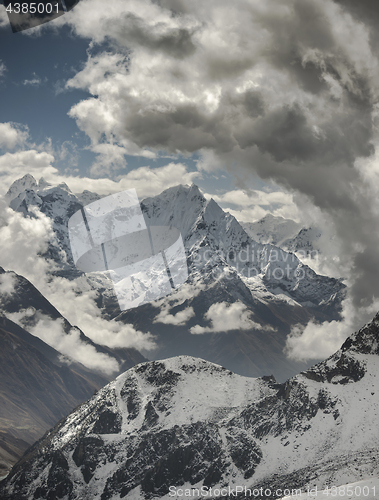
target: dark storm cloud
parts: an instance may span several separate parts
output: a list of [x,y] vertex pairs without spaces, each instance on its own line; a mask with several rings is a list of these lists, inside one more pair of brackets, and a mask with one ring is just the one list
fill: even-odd
[[[378,264],[378,254],[377,247],[373,247],[377,242],[376,238],[370,238],[363,241],[372,241],[373,245],[367,245],[365,249],[357,254],[354,259],[353,275],[354,275],[354,302],[357,307],[368,306],[378,297],[379,267]],[[360,220],[360,224],[362,224],[362,220]]]
[[336,112],[331,121],[323,124],[323,133],[317,134],[309,121],[305,112],[296,102],[293,106],[286,105],[274,110],[255,120],[250,127],[245,127],[235,136],[241,149],[256,145],[262,153],[269,153],[274,160],[279,164],[284,161],[289,160],[306,168],[311,164],[313,169],[318,166],[332,165],[343,162],[352,167],[357,156],[366,157],[374,153],[374,149],[370,141],[372,137],[372,123],[371,116],[365,107],[340,115]]
[[297,0],[290,2],[272,2],[273,6],[289,6],[285,11],[275,9],[267,10],[262,14],[256,9],[254,3],[252,3],[252,17],[255,23],[259,23],[263,28],[268,30],[271,36],[272,44],[263,48],[265,56],[280,67],[285,68],[302,53],[302,46],[309,47],[324,52],[334,47],[335,43],[335,39],[333,33],[333,28],[328,18],[321,2],[316,2],[312,0]]
[[229,79],[232,75],[237,76],[243,74],[245,71],[253,66],[253,60],[250,56],[244,57],[238,57],[238,54],[235,59],[231,60],[227,60],[220,55],[219,57],[212,55],[209,59],[205,61],[206,66],[208,73],[209,78],[212,80],[220,80],[227,78]]
[[158,22],[153,26],[149,25],[140,17],[131,13],[127,13],[120,16],[117,20],[113,20],[107,23],[109,28],[120,43],[122,40],[128,48],[141,47],[157,52],[162,52],[174,58],[182,58],[193,54],[196,48],[193,42],[194,29],[190,30],[185,28],[175,28],[166,26]]
[[334,0],[336,4],[342,7],[345,11],[349,13],[357,20],[364,23],[370,29],[370,40],[374,50],[379,49],[379,36],[378,32],[379,20],[379,8],[377,0]]
[[278,163],[288,159],[292,159],[296,161],[306,161],[318,154],[320,146],[320,141],[309,127],[306,116],[296,103],[293,107],[285,106],[280,109],[277,109],[261,118],[256,120],[252,128],[244,128],[241,134],[236,134],[239,146],[243,149],[247,147],[256,145],[262,153],[269,153]]
[[[294,84],[307,92],[313,93],[328,92],[328,85],[324,78],[325,73],[334,77],[347,92],[361,98],[363,102],[372,99],[370,85],[367,74],[357,72],[354,62],[350,58],[350,47],[341,43],[336,30],[340,21],[338,17],[332,20],[325,10],[325,2],[316,2],[312,0],[295,0],[286,4],[291,7],[285,16],[281,13],[267,12],[263,15],[253,12],[254,21],[270,32],[270,41],[263,47],[263,56],[280,70],[288,73],[292,79]],[[379,23],[379,9],[377,5],[376,14]],[[287,3],[279,1],[274,3],[283,5]],[[370,10],[360,9],[367,14]],[[314,58],[304,55],[308,52]]]
[[162,113],[155,109],[147,110],[143,113],[134,113],[126,116],[124,126],[128,130],[124,132],[132,135],[137,144],[142,148],[146,143],[157,148],[163,148],[174,153],[180,151],[188,153],[192,153],[204,148],[215,149],[219,151],[232,151],[236,141],[230,136],[230,130],[222,113],[218,113],[213,116],[204,113],[194,105],[182,105]]
[[242,98],[240,99],[244,106],[245,106],[246,112],[248,116],[253,118],[261,116],[265,114],[265,108],[264,101],[263,97],[260,92],[256,91],[248,90],[242,94]]
[[[257,1],[195,0],[185,3],[178,0],[161,0],[151,4],[146,2],[140,12],[125,12],[107,21],[110,30],[101,36],[111,38],[115,44],[133,49],[127,76],[107,77],[107,86],[90,78],[91,65],[76,77],[76,86],[88,89],[97,98],[79,103],[70,113],[95,142],[97,133],[107,128],[109,137],[138,146],[173,152],[209,152],[220,165],[239,172],[256,172],[264,179],[272,179],[291,191],[305,195],[330,217],[343,244],[341,258],[351,263],[352,293],[356,305],[379,297],[379,276],[374,268],[375,258],[371,249],[379,247],[378,208],[367,169],[358,165],[357,160],[370,159],[375,153],[376,134],[375,119],[379,92],[378,59],[373,45],[377,37],[374,27],[379,18],[375,2],[348,0],[279,0]],[[98,38],[104,24],[92,27]]]
[[154,3],[160,6],[165,9],[169,10],[172,14],[173,15],[178,15],[188,13],[190,9],[187,2],[184,0],[152,0],[152,3]]

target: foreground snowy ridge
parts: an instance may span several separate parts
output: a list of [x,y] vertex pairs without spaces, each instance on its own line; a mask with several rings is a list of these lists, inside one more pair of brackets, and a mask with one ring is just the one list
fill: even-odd
[[379,471],[377,421],[379,410],[377,379],[379,375],[379,314],[372,322],[348,338],[339,351],[325,361],[281,384],[277,384],[273,378],[254,379],[238,376],[220,366],[190,356],[181,356],[161,361],[142,363],[125,372],[69,415],[36,444],[14,468],[2,486],[1,497],[6,500],[18,498],[28,499],[51,498],[97,500],[172,498],[173,488],[214,488],[245,486],[249,488],[270,488],[273,492],[281,488],[321,488],[350,483],[377,476]]

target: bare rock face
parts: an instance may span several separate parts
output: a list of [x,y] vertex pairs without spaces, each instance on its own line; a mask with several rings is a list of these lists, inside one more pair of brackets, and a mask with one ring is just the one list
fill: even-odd
[[[0,477],[6,474],[14,463],[21,457],[25,450],[58,421],[68,414],[71,410],[90,397],[119,373],[146,359],[135,349],[112,349],[96,344],[79,331],[83,343],[87,343],[98,351],[114,358],[122,370],[112,376],[90,369],[62,354],[37,337],[29,333],[28,328],[33,325],[33,318],[43,314],[53,320],[58,319],[62,320],[63,331],[68,334],[73,327],[59,312],[27,279],[10,271],[6,272],[0,267],[0,279],[8,279],[12,281],[13,287],[12,293],[0,294],[0,460]],[[15,323],[9,319],[14,314],[27,309],[31,312],[23,326]]]
[[256,379],[239,376],[222,367],[197,358],[181,356],[161,361],[142,363],[125,372],[73,412],[30,449],[1,485],[1,499],[80,499],[108,500],[116,498],[169,499],[173,488],[221,488],[227,486],[233,490],[236,486],[282,488],[314,487],[351,482],[379,473],[377,420],[379,412],[379,393],[375,390],[378,368],[379,315],[372,322],[350,337],[333,356],[282,384],[277,384],[272,377]]

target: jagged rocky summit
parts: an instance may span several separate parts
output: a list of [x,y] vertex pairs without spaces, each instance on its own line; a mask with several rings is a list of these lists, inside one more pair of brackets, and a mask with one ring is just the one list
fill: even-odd
[[[181,231],[185,244],[192,281],[200,277],[216,277],[228,271],[234,272],[250,291],[254,292],[262,298],[273,298],[316,308],[335,301],[337,307],[344,288],[340,281],[316,274],[309,267],[302,264],[296,256],[272,244],[262,244],[250,237],[234,217],[221,209],[213,199],[206,200],[196,185],[186,186],[180,185],[163,191],[160,195],[142,200],[141,205],[144,216],[153,225],[172,225]],[[100,198],[97,194],[86,191],[79,195],[74,195],[65,183],[52,187],[42,179],[37,183],[32,176],[27,175],[12,184],[6,196],[12,208],[25,214],[31,214],[30,209],[36,206],[53,221],[53,226],[60,248],[66,255],[68,262],[72,264],[71,250],[68,236],[67,223],[72,214],[86,204]],[[57,264],[62,266],[66,263],[57,256]]]
[[[33,217],[33,207],[37,207],[52,220],[57,242],[51,244],[46,257],[54,260],[61,276],[74,281],[84,290],[96,290],[98,304],[104,317],[133,325],[138,331],[154,334],[158,348],[154,353],[142,352],[145,356],[156,359],[185,354],[196,356],[200,354],[208,360],[225,366],[243,375],[256,376],[272,372],[281,381],[307,366],[287,359],[283,353],[287,336],[295,324],[306,324],[309,320],[324,321],[339,319],[345,287],[341,280],[318,275],[294,255],[272,244],[263,244],[251,238],[235,218],[221,209],[214,200],[206,200],[197,186],[179,186],[168,189],[154,197],[142,200],[141,206],[145,219],[154,225],[173,225],[181,231],[186,249],[189,276],[184,293],[180,288],[165,298],[124,312],[120,311],[111,280],[103,273],[82,273],[73,266],[67,228],[67,222],[71,215],[85,205],[101,197],[87,191],[79,195],[72,193],[67,185],[51,186],[42,180],[37,183],[32,176],[26,176],[12,184],[7,195],[11,208]],[[207,313],[218,304],[225,309],[236,304],[247,311],[250,327],[242,327],[237,320],[235,325],[225,325],[225,329],[215,328]],[[140,296],[148,295],[152,285],[152,277],[140,275],[132,278]]]
[[61,499],[70,500],[163,499],[176,498],[173,494],[178,489],[230,487],[270,488],[274,499],[276,489],[332,486],[377,476],[379,471],[377,422],[379,409],[379,392],[376,385],[379,372],[379,314],[372,322],[350,337],[333,356],[279,385],[271,376],[258,379],[241,377],[222,367],[200,359],[186,356],[140,364],[125,372],[73,412],[30,449],[1,485],[2,500]]

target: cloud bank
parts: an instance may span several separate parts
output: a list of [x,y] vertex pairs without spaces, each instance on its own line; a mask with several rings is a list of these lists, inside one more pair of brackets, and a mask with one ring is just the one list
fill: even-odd
[[[64,143],[60,150],[55,150],[50,141],[37,145],[30,140],[28,128],[19,124],[6,122],[0,124],[0,167],[0,177],[1,181],[0,194],[5,194],[9,186],[17,179],[29,174],[38,179],[42,177],[52,184],[67,183],[74,193],[80,193],[84,190],[92,191],[101,195],[105,195],[135,188],[140,198],[156,195],[168,188],[180,184],[190,184],[200,177],[201,173],[197,171],[189,171],[185,164],[175,161],[168,160],[167,164],[157,167],[152,167],[147,165],[136,168],[121,176],[106,177],[100,176],[96,178],[63,174],[54,166],[55,159],[64,159],[68,157],[75,157],[75,146],[73,152],[71,144]],[[123,165],[123,155],[126,151],[125,149],[114,145],[99,144],[93,149],[100,154],[92,168],[92,174],[99,174],[100,171],[93,172],[99,167],[104,176],[104,164],[118,162]]]
[[196,314],[191,306],[187,308],[174,314],[174,315],[169,313],[168,309],[162,309],[158,315],[154,320],[155,324],[157,322],[165,324],[169,324],[178,326],[179,325],[183,325]]
[[97,352],[94,346],[84,343],[80,338],[80,331],[76,328],[72,328],[68,334],[63,329],[63,319],[52,320],[50,317],[39,318],[38,322],[30,331],[30,332],[63,354],[68,356],[72,359],[81,363],[91,369],[101,371],[110,376],[119,370],[119,366],[117,361],[106,354]]
[[204,327],[197,325],[191,327],[190,332],[193,334],[198,334],[223,332],[227,332],[233,330],[247,330],[252,329],[261,330],[265,330],[266,328],[250,319],[251,313],[243,303],[237,301],[231,304],[224,302],[212,304],[204,316],[205,319],[210,322],[210,326]]
[[86,90],[91,96],[72,107],[70,115],[90,138],[93,149],[104,142],[121,147],[133,154],[164,151],[174,154],[200,153],[199,169],[210,170],[225,168],[237,175],[237,187],[242,189],[252,173],[275,183],[320,210],[320,220],[326,220],[340,242],[338,258],[341,272],[348,269],[350,307],[354,309],[354,328],[367,319],[367,312],[379,297],[379,272],[377,249],[379,245],[378,160],[376,153],[379,138],[377,133],[379,82],[378,60],[377,9],[369,0],[357,3],[352,0],[267,0],[240,0],[232,3],[225,0],[194,1],[167,0],[111,1],[105,13],[101,0],[88,0],[80,3],[70,16],[65,16],[61,23],[70,23],[77,35],[89,38],[99,48],[89,58],[84,68],[67,83],[67,87]]
[[[10,270],[27,278],[73,326],[80,328],[94,342],[112,347],[132,347],[139,349],[151,350],[156,346],[152,335],[143,333],[135,329],[130,325],[104,319],[96,303],[96,292],[88,288],[83,288],[80,278],[72,281],[51,274],[55,267],[54,263],[43,256],[47,250],[49,243],[56,239],[52,227],[52,222],[46,215],[35,209],[32,217],[25,217],[20,213],[8,208],[4,199],[0,199],[0,265],[6,270]],[[96,352],[94,347],[81,341],[77,329],[73,328],[69,334],[64,333],[61,322],[43,316],[34,327],[32,333],[67,355],[91,368],[100,369],[109,375],[117,369],[117,364],[114,359]],[[13,293],[14,281],[12,273],[0,276],[0,294],[9,294]],[[28,316],[28,311],[21,312],[10,319],[22,324],[23,318]]]

